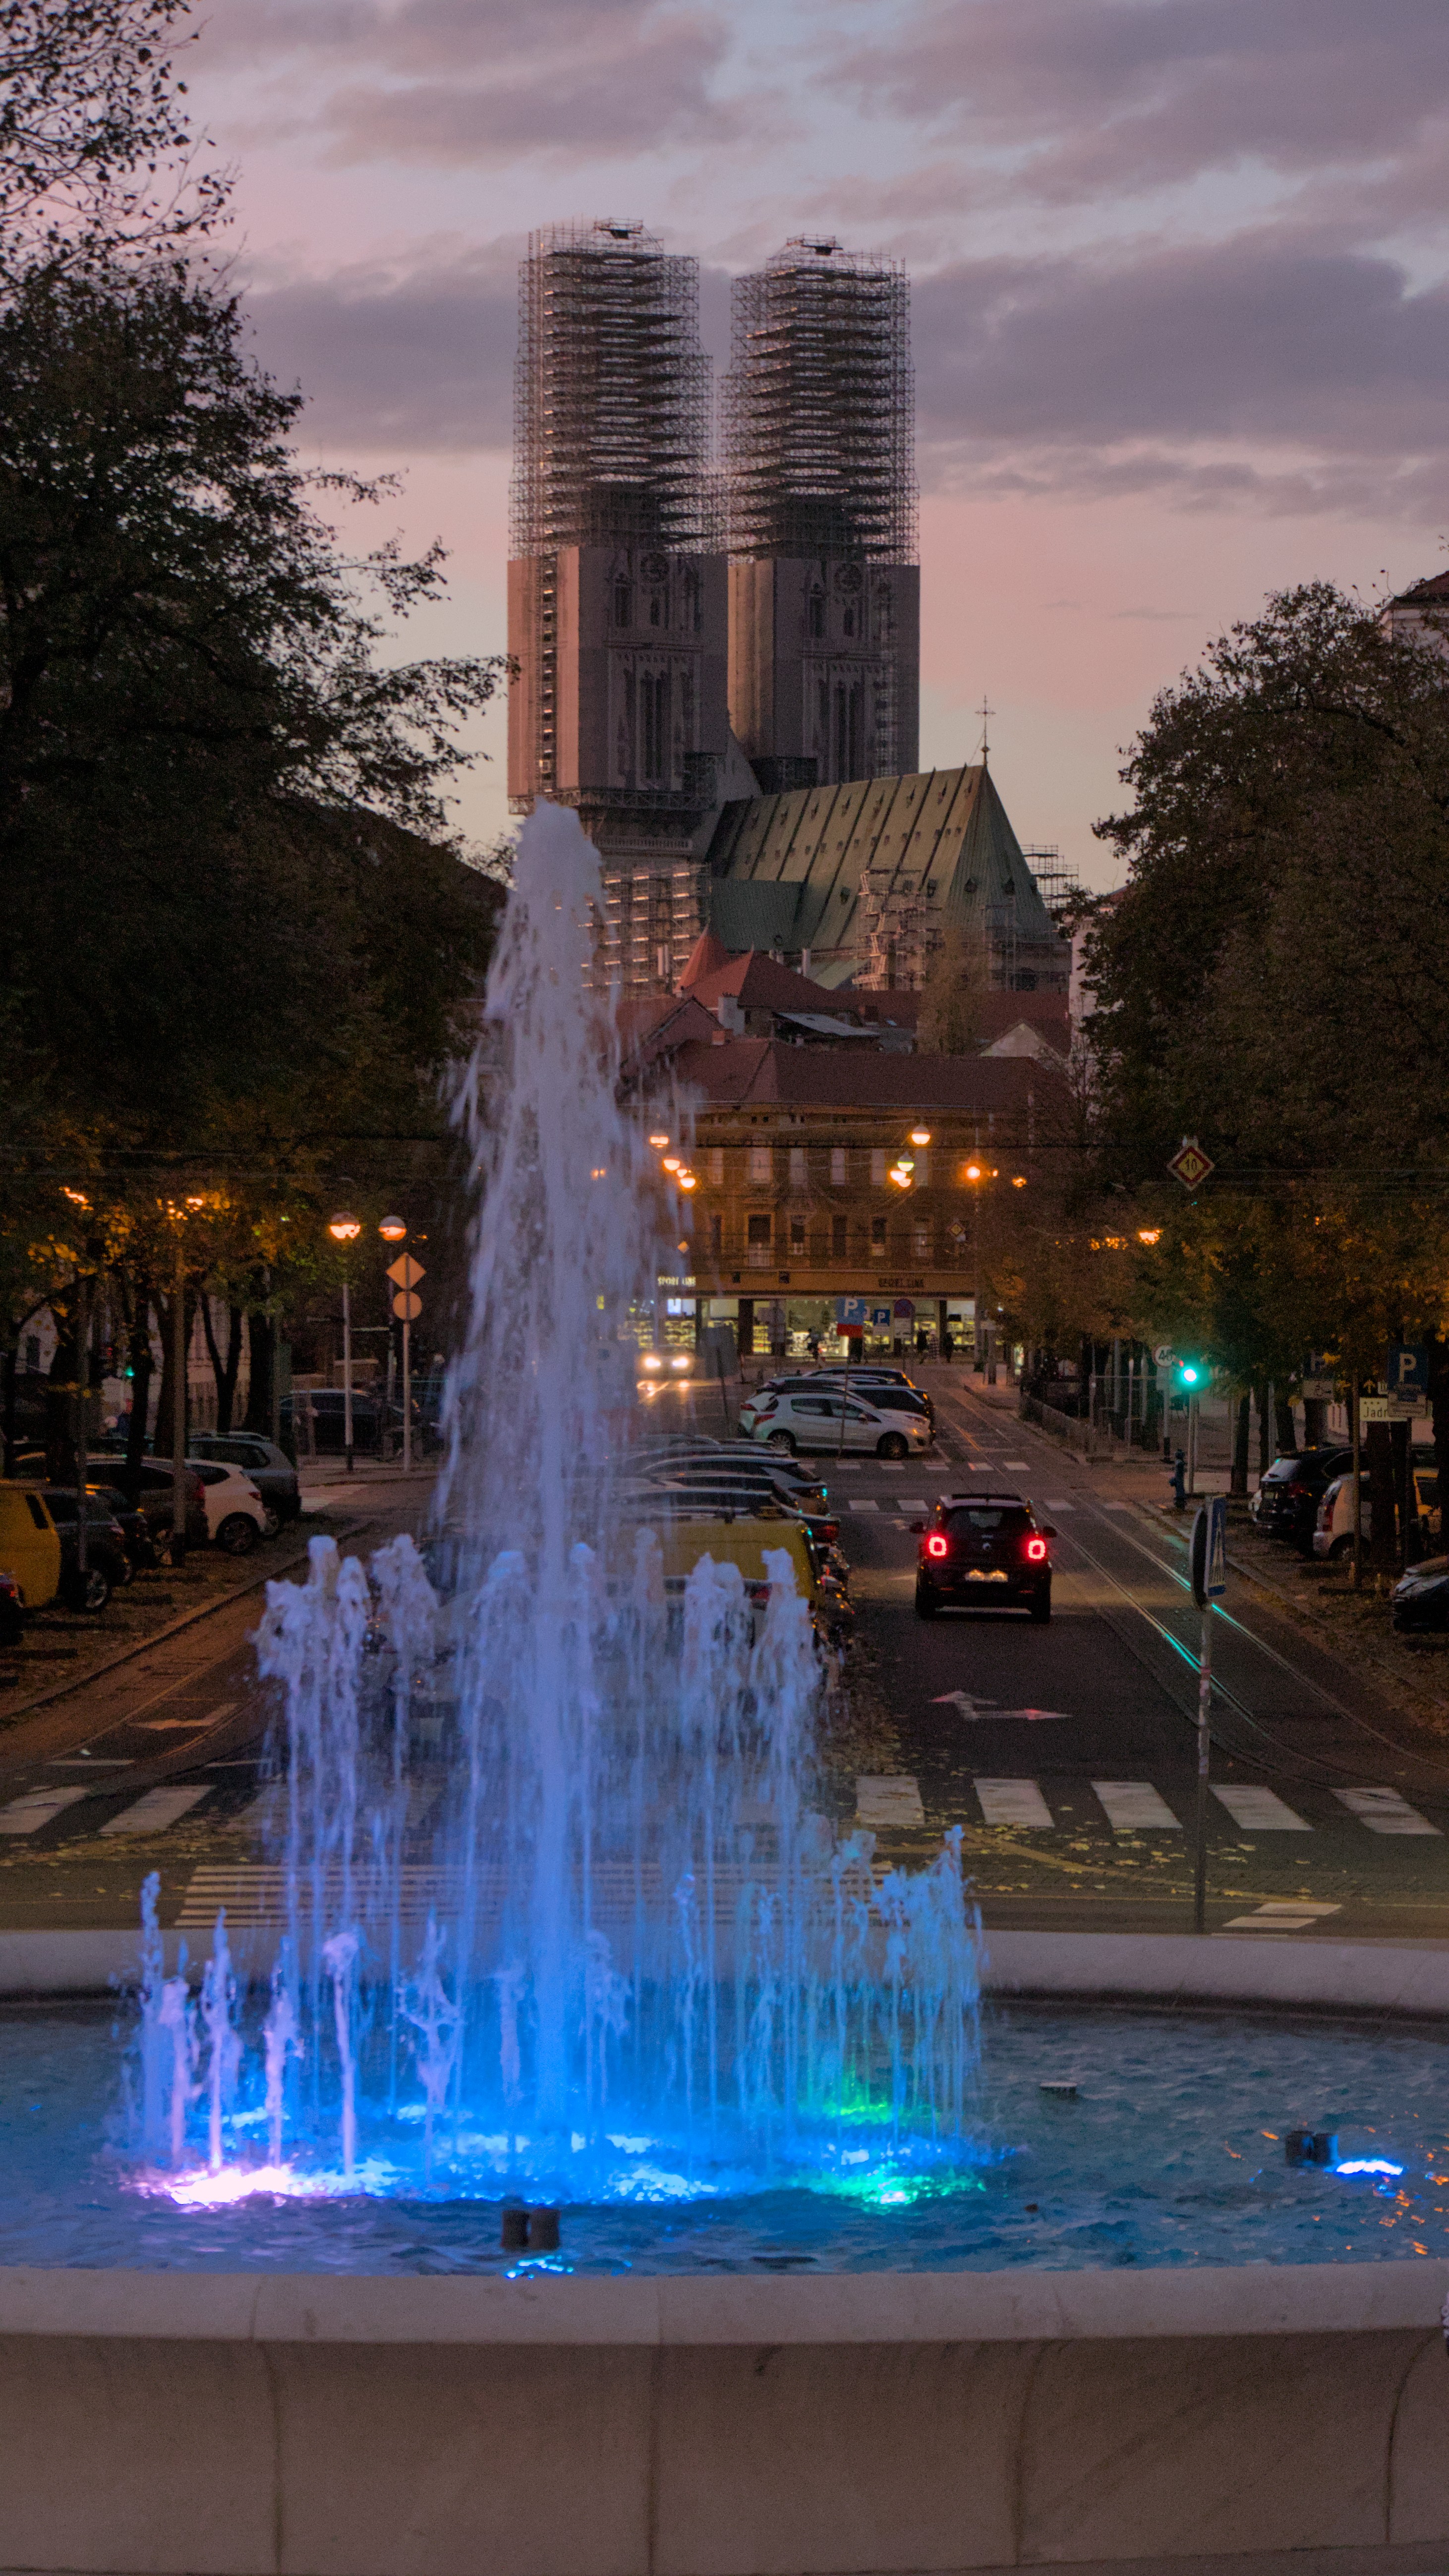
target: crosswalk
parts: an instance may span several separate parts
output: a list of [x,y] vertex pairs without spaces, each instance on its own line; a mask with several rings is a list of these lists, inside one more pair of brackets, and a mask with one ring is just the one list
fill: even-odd
[[[1036,1832],[1075,1830],[1083,1820],[1078,1796],[1067,1795],[1088,1787],[1113,1835],[1183,1832],[1191,1817],[1192,1788],[1178,1789],[1176,1809],[1159,1785],[1147,1780],[1090,1779],[1079,1783],[1062,1774],[1045,1781],[1029,1776],[970,1775],[967,1781],[985,1826]],[[1261,1835],[1314,1833],[1336,1821],[1330,1812],[1316,1825],[1272,1790],[1254,1783],[1213,1783],[1210,1797],[1240,1832]],[[1375,1834],[1442,1836],[1442,1831],[1393,1789],[1366,1787],[1328,1792],[1356,1822]],[[861,1776],[857,1781],[857,1820],[884,1828],[928,1821],[918,1783],[908,1775]]]

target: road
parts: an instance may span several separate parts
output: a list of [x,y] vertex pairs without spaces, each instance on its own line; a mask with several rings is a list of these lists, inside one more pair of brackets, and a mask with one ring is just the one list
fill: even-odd
[[[870,1825],[883,1858],[922,1861],[958,1826],[988,1925],[1187,1930],[1191,1922],[1197,1625],[1185,1578],[1185,1534],[1147,1506],[1113,1500],[1111,1472],[1079,1467],[956,1374],[935,1373],[941,1439],[930,1464],[827,1463],[861,1612],[862,1668],[885,1723],[885,1769],[834,1777],[826,1791],[841,1826]],[[248,1643],[262,1602],[254,1589],[22,1721],[0,1743],[0,1929],[130,1925],[145,1872],[161,1872],[163,1921],[201,1927],[222,1895],[243,1911],[261,1853],[261,1768],[275,1708]],[[1416,1941],[1449,1941],[1449,1749],[1435,1744],[1281,1618],[1261,1589],[1234,1576],[1216,1632],[1209,1926]],[[915,1620],[913,1519],[942,1492],[999,1485],[1031,1494],[1058,1526],[1053,1622],[1040,1628],[1019,1614]],[[422,1516],[426,1491],[349,1494],[330,1526],[366,1550]]]
[[[862,1624],[900,1750],[896,1789],[860,1785],[861,1821],[888,1816],[883,1847],[913,1856],[959,1824],[989,1921],[1163,1930],[1190,1928],[1198,1618],[1186,1581],[1186,1537],[1150,1508],[1112,1500],[1109,1475],[1082,1468],[958,1380],[935,1380],[943,1458],[931,1472],[871,1464],[835,1477]],[[1449,1749],[1424,1738],[1276,1613],[1260,1588],[1234,1577],[1214,1631],[1209,1928],[1311,1928],[1394,1939],[1449,1939]],[[1040,1628],[1020,1613],[913,1615],[916,1511],[944,1491],[997,1488],[1030,1494],[1057,1526],[1052,1624]]]

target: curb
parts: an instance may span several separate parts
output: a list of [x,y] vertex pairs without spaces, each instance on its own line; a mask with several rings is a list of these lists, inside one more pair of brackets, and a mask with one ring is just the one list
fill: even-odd
[[[7,1728],[10,1724],[77,1692],[195,1624],[211,1616],[305,1561],[305,1548],[222,1595],[173,1620],[100,1663],[25,1702],[0,1713]],[[371,1526],[374,1514],[350,1525],[348,1536]]]

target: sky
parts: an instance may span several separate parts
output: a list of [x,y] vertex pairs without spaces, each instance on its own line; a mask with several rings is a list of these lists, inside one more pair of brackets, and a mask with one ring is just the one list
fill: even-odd
[[[407,651],[503,652],[515,279],[530,229],[557,221],[621,215],[700,260],[702,327],[720,380],[728,360],[729,280],[802,231],[903,259],[912,279],[922,571],[923,766],[976,757],[988,704],[991,765],[1021,840],[1060,848],[1090,885],[1112,884],[1117,865],[1091,825],[1121,802],[1120,760],[1160,688],[1276,588],[1323,576],[1372,598],[1442,568],[1449,521],[1449,225],[1442,177],[1449,115],[1449,10],[1441,0],[697,0],[213,0],[186,70],[198,124],[237,173],[231,255],[266,366],[310,397],[299,435],[310,457],[403,478],[370,515],[376,533],[448,549],[449,600],[410,627]],[[501,711],[479,727],[481,761],[460,788],[459,824],[486,843],[507,824]]]

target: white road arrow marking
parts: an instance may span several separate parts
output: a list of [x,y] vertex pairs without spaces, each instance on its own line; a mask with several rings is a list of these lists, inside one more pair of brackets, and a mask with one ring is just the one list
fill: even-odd
[[1069,1722],[1066,1713],[1030,1708],[1005,1709],[990,1700],[980,1699],[964,1691],[957,1691],[937,1696],[930,1705],[954,1705],[963,1720],[982,1722],[1013,1721],[1036,1722]]

